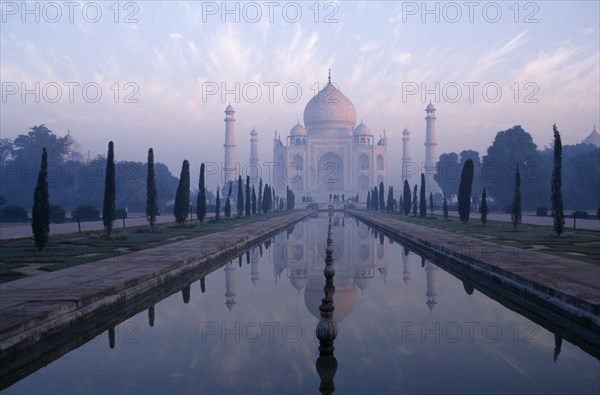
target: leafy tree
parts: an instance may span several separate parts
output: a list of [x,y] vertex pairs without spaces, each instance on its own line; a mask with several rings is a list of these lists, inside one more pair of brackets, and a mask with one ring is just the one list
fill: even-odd
[[562,144],[560,134],[557,128],[556,124],[553,125],[554,139],[554,156],[552,176],[552,188],[551,192],[553,224],[555,233],[559,236],[563,232],[564,226],[564,220],[563,203],[561,186],[562,178]]
[[71,217],[77,220],[84,221],[97,221],[100,217],[100,212],[92,205],[80,205],[71,213]]
[[238,178],[237,193],[237,213],[238,217],[242,217],[244,210],[244,203],[243,184],[241,176],[240,174]]
[[407,180],[404,181],[403,194],[403,206],[402,208],[405,215],[408,216],[410,212],[412,203],[411,200],[411,193],[409,184]]
[[199,184],[199,190],[197,200],[197,217],[200,222],[203,222],[206,216],[206,198],[205,175],[205,166],[203,162],[200,167]]
[[108,147],[105,178],[104,200],[103,207],[103,223],[106,234],[106,239],[110,238],[114,218],[116,194],[115,175],[114,148],[114,144],[110,140]]
[[256,215],[257,209],[257,198],[254,185],[252,187],[252,196],[251,205],[252,215]]
[[381,211],[385,210],[384,188],[384,186],[383,182],[380,182],[379,189],[379,208]]
[[215,209],[215,220],[218,221],[220,220],[220,205],[221,205],[219,192],[219,188],[217,186]]
[[50,208],[47,177],[48,173],[47,153],[45,148],[43,148],[40,169],[39,171],[37,185],[34,192],[34,201],[32,211],[32,227],[35,245],[40,251],[46,246],[49,236]]
[[148,152],[147,163],[147,176],[146,209],[146,215],[147,219],[150,224],[151,230],[155,230],[154,229],[156,222],[156,216],[158,215],[157,194],[154,166],[154,159],[153,148],[149,148]]
[[246,180],[245,191],[245,212],[246,216],[250,216],[251,212],[251,205],[250,184],[250,178],[247,174]]
[[8,138],[0,138],[0,163],[4,163],[9,161],[13,159],[13,157],[14,149],[12,140]]
[[550,187],[549,182],[550,178],[539,151],[530,134],[517,125],[508,130],[498,132],[493,143],[487,150],[487,155],[483,157],[482,177],[488,193],[500,207],[508,205],[512,200],[511,194],[513,182],[513,176],[517,164],[524,173],[523,186],[523,206],[531,209],[544,204],[549,200]]
[[472,159],[468,159],[465,163],[462,170],[459,188],[458,201],[458,206],[459,216],[462,223],[468,223],[469,219],[471,201],[472,181],[473,183],[474,167]]
[[8,205],[0,208],[0,222],[28,222],[29,220],[28,214],[27,210],[23,207],[18,205]]
[[441,154],[436,165],[436,172],[435,179],[445,195],[452,197],[451,196],[458,194],[458,187],[460,170],[459,157],[455,152]]
[[443,197],[443,216],[446,221],[448,218],[448,205],[445,193]]
[[481,199],[480,211],[481,215],[481,222],[484,227],[487,222],[488,209],[487,204],[487,197],[486,188],[484,187],[482,192]]
[[184,160],[183,163],[176,195],[174,207],[174,212],[175,220],[177,224],[182,224],[186,221],[188,213],[189,208],[190,186],[190,181],[189,164],[188,160]]
[[515,180],[514,195],[512,207],[511,218],[513,225],[513,231],[517,232],[517,227],[521,222],[522,218],[521,199],[520,184],[521,186],[520,177],[519,167],[517,164],[515,172]]
[[232,182],[230,182],[227,196],[226,201],[224,207],[224,214],[225,218],[230,218],[231,212],[231,202],[230,202],[232,190]]
[[425,177],[423,173],[421,173],[421,181],[419,205],[419,211],[420,217],[425,218],[426,216],[426,198],[425,181]]
[[417,217],[417,208],[418,204],[417,193],[417,186],[415,183],[413,190],[413,195],[412,200],[413,206],[412,208],[413,212],[413,216]]

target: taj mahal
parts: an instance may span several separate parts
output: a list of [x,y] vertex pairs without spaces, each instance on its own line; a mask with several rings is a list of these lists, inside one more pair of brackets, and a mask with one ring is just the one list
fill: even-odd
[[[295,193],[298,201],[328,202],[332,196],[345,197],[345,200],[358,198],[358,202],[364,203],[370,190],[381,183],[388,186],[388,138],[385,129],[376,136],[362,120],[357,125],[357,111],[353,103],[332,81],[330,72],[325,86],[306,104],[303,115],[303,125],[299,118],[285,138],[276,131],[273,140],[273,174],[270,182],[279,193],[289,188]],[[418,180],[418,173],[423,172],[426,178],[426,193],[441,194],[441,190],[434,179],[436,154],[435,129],[435,108],[431,103],[426,107],[425,166],[417,166],[416,177],[411,181],[411,168],[415,167],[410,158],[410,134],[405,127],[403,134],[402,169],[397,169],[403,181],[407,179],[411,185]],[[225,155],[223,169],[225,183],[235,182],[237,178],[236,148],[234,132],[235,112],[230,103],[225,110]],[[258,156],[258,132],[253,128],[250,134],[250,177],[255,179],[260,163]]]

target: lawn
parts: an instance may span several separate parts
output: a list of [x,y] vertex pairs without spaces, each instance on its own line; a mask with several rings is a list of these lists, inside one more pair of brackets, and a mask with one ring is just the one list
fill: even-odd
[[225,230],[245,224],[261,221],[288,213],[284,211],[261,215],[228,219],[217,222],[192,223],[184,225],[178,225],[171,223],[159,225],[153,233],[148,226],[142,226],[114,230],[109,240],[105,239],[101,231],[51,236],[47,245],[41,252],[35,248],[32,238],[4,241],[0,241],[0,282],[10,281],[27,276],[13,269],[33,264],[40,265],[39,270],[52,271],[146,249]]

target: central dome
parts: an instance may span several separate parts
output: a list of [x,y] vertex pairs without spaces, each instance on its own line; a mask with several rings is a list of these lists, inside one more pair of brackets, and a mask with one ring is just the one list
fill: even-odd
[[352,101],[348,98],[329,81],[327,85],[315,96],[309,101],[304,110],[304,122],[309,134],[318,134],[341,133],[351,135],[356,122],[356,111]]

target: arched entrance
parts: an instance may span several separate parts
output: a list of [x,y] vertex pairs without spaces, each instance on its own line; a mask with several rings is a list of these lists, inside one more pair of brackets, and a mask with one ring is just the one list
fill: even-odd
[[344,168],[342,158],[338,155],[332,152],[328,152],[319,158],[319,176],[318,180],[319,184],[318,189],[320,191],[332,193],[341,193],[344,189]]

